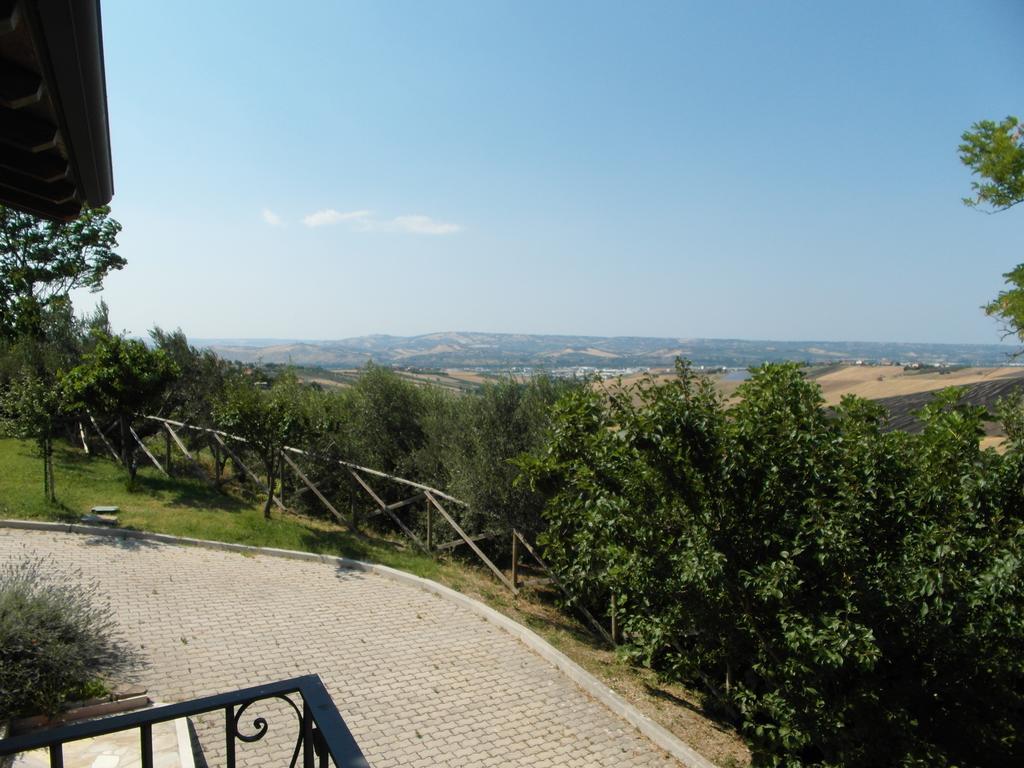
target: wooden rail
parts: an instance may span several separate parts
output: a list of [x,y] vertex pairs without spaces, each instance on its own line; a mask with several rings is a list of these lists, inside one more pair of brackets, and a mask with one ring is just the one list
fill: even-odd
[[121,462],[121,456],[116,452],[103,431],[99,426],[91,413],[87,412],[88,417],[97,434],[100,436],[101,440],[111,454],[116,462],[120,464]]
[[[550,569],[540,556],[516,528],[512,530],[514,548],[517,542],[520,543],[547,574],[574,607],[582,614],[589,624],[610,646],[615,647],[616,643],[612,636],[594,617],[585,607],[577,603],[574,596],[570,593],[554,571]],[[513,567],[513,573],[518,572],[514,554]]]
[[[444,506],[440,500],[465,507],[470,504],[436,488],[388,473],[339,459],[336,463],[346,470],[359,487],[372,499],[376,507],[374,513],[387,515],[420,551],[429,552],[452,549],[465,544],[495,576],[504,585],[514,594],[518,594],[518,549],[521,544],[564,593],[564,588],[533,548],[518,531],[513,531],[513,559],[511,580],[476,544],[494,535],[485,533],[474,536],[468,535]],[[240,469],[260,486],[266,487],[229,445],[229,441],[245,443],[243,438],[218,430],[155,416],[144,416],[149,420],[161,423],[172,437],[176,446],[189,458],[195,460],[172,427],[197,431],[210,435],[219,447],[224,449]],[[339,522],[346,522],[344,517],[327,497],[306,474],[294,457],[310,457],[308,451],[292,446],[283,446],[282,457],[304,484]],[[376,477],[414,489],[418,492],[407,498],[389,504],[371,487],[368,477]],[[395,512],[401,509],[415,504],[425,500],[427,542],[423,541]],[[433,512],[438,513],[456,534],[457,538],[434,546]],[[603,638],[611,642],[610,636],[585,608],[577,606]],[[283,502],[268,489],[276,505],[284,510]]]
[[273,489],[263,483],[260,479],[241,459],[236,452],[231,449],[223,438],[220,433],[214,433],[213,436],[216,441],[228,454],[239,468],[258,486],[264,488],[271,497],[273,502],[280,510],[284,511],[285,507],[279,498],[273,494]]
[[292,468],[300,479],[317,497],[328,509],[338,521],[344,523],[346,522],[343,517],[324,495],[320,491],[315,484],[313,484],[292,459],[282,452],[282,457]]
[[[518,589],[480,549],[475,543],[483,537],[469,537],[441,504],[440,499],[466,507],[467,503],[433,487],[391,474],[339,459],[338,464],[348,470],[351,476],[376,504],[375,512],[387,515],[421,551],[428,552],[433,551],[432,538],[433,534],[429,511],[434,507],[460,538],[452,542],[447,542],[438,547],[447,549],[466,544],[496,576],[504,584],[514,593],[518,593]],[[228,445],[228,440],[245,443],[245,439],[222,431],[157,416],[147,415],[146,419],[160,423],[172,434],[178,448],[191,458],[184,445],[171,426],[207,433],[223,448],[242,471],[259,485],[264,485],[256,475]],[[424,543],[397,515],[395,511],[425,499],[428,503],[428,542]],[[342,515],[288,454],[303,456],[309,456],[307,451],[291,446],[284,446],[282,456],[298,477],[339,521],[345,522]],[[408,498],[389,504],[384,501],[370,485],[364,474],[380,478],[415,489],[419,492]],[[273,496],[273,501],[279,508],[284,509],[283,503],[277,496]]]
[[401,529],[408,537],[414,541],[418,548],[425,552],[429,550],[424,544],[401,520],[375,492],[369,485],[367,481],[356,471],[350,468],[350,473],[357,482],[373,499],[384,513],[388,515]]
[[519,590],[504,574],[480,549],[476,544],[463,530],[429,491],[425,494],[427,499],[437,510],[455,531],[477,555],[490,569],[497,577],[500,581],[506,585],[514,594],[518,594]]
[[129,426],[129,432],[138,445],[158,470],[164,475],[168,475],[168,473],[156,458],[149,450],[136,432],[133,427]]

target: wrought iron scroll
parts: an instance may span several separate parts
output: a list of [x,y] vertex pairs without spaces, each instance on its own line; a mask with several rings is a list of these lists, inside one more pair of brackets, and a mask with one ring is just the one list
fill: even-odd
[[229,721],[226,730],[228,742],[229,766],[233,765],[235,761],[234,739],[247,743],[253,743],[259,741],[265,737],[269,730],[269,725],[265,717],[260,716],[255,718],[252,723],[255,733],[245,735],[240,728],[240,722],[247,709],[257,702],[275,699],[286,702],[292,709],[297,719],[298,727],[298,733],[290,762],[288,768],[295,768],[299,754],[302,749],[305,736],[305,732],[302,713],[299,708],[288,695],[278,694],[254,699],[243,703],[235,711],[234,707],[227,707],[226,713]]

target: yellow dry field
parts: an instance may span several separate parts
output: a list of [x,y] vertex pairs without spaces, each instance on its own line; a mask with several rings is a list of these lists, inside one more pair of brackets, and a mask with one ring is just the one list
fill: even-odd
[[[1024,367],[967,368],[941,373],[937,370],[905,370],[899,366],[869,366],[843,365],[816,377],[814,367],[805,370],[811,380],[821,387],[827,405],[838,404],[844,395],[853,394],[869,399],[879,399],[939,390],[951,386],[964,386],[1006,378],[1024,378]],[[725,398],[732,398],[743,381],[733,376],[718,373],[710,375],[717,389]],[[607,389],[619,382],[628,387],[643,379],[647,374],[637,374],[597,383],[597,387]],[[673,369],[651,370],[651,375],[659,382],[667,381],[675,376]]]
[[474,384],[482,384],[489,381],[493,381],[493,377],[488,377],[478,372],[465,370],[453,369],[446,369],[445,372],[451,378]]
[[984,450],[991,448],[995,449],[998,453],[1004,453],[1007,449],[1007,439],[1005,436],[995,435],[987,435],[981,439],[980,448]]
[[675,371],[671,368],[653,368],[647,373],[639,373],[623,376],[617,379],[611,379],[602,383],[606,385],[620,382],[627,387],[636,383],[649,376],[653,377],[659,384],[675,377]]
[[844,394],[853,394],[869,399],[877,399],[937,390],[952,386],[965,386],[1007,377],[1024,377],[1024,369],[1017,367],[985,368],[967,368],[941,373],[937,370],[905,370],[898,366],[845,366],[814,379],[821,388],[826,401],[829,405],[838,403]]

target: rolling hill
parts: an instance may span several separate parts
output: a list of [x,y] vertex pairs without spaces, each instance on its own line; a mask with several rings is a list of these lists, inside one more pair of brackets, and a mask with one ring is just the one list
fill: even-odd
[[514,367],[549,368],[573,366],[614,367],[670,367],[676,357],[686,357],[698,365],[742,367],[783,360],[817,362],[863,360],[934,364],[984,366],[1004,365],[1015,348],[1007,345],[746,340],[639,337],[610,337],[452,332],[407,337],[375,335],[324,341],[253,339],[195,339],[192,343],[215,350],[221,357],[242,362],[289,363],[296,365],[347,368],[363,366],[366,362],[405,367],[508,369]]

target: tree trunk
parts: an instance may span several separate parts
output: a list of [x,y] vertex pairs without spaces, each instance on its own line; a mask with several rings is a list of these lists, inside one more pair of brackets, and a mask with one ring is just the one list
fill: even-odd
[[267,470],[267,479],[268,493],[264,508],[264,518],[268,520],[271,519],[271,508],[274,494],[275,476],[276,456],[272,453],[268,461],[264,462]]
[[350,491],[349,495],[350,515],[348,526],[353,533],[358,533],[358,524],[356,502]]
[[211,445],[214,457],[215,473],[215,484],[218,490],[220,489],[222,481],[222,474],[224,466],[221,462],[221,453],[219,444],[214,440],[211,439]]
[[279,474],[281,488],[280,489],[280,498],[282,505],[286,506],[285,487],[285,466],[284,453],[282,449],[280,455]]
[[136,459],[137,455],[137,448],[133,438],[130,432],[131,425],[130,420],[127,416],[120,416],[119,421],[122,444],[121,448],[122,452],[122,462],[128,471],[129,479],[129,485],[134,486],[138,467]]
[[172,459],[171,437],[165,426],[164,431],[165,453],[165,466],[168,476],[173,477],[174,475],[174,471]]
[[131,473],[129,449],[130,441],[129,426],[127,417],[122,415],[118,417],[120,440],[121,460],[124,467],[129,469],[129,473]]
[[48,477],[48,499],[52,502],[56,502],[54,475],[52,457],[53,451],[51,437],[46,436],[44,446],[44,459],[46,470]]
[[49,469],[46,457],[45,444],[41,444],[40,449],[43,458],[44,480],[44,498],[49,499],[50,495],[49,476]]

